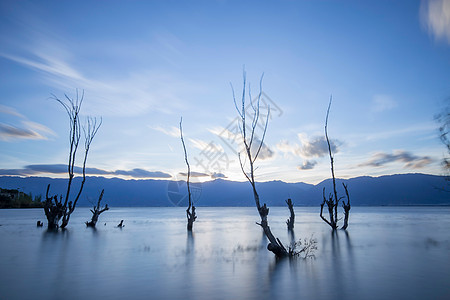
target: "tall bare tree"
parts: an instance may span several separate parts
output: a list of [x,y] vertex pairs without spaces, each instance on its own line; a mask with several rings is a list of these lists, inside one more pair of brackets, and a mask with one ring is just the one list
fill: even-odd
[[[446,147],[447,151],[447,156],[443,158],[442,164],[445,172],[446,172],[446,179],[450,184],[450,158],[448,155],[450,155],[450,139],[449,135],[450,127],[450,98],[446,101],[446,106],[442,112],[435,117],[439,124],[439,136],[441,141]],[[448,189],[443,188],[446,190]]]
[[262,93],[262,83],[263,75],[260,80],[260,90],[255,102],[252,101],[250,87],[248,91],[248,97],[250,98],[251,110],[250,115],[251,121],[248,125],[246,113],[246,75],[244,70],[243,79],[243,85],[241,101],[241,106],[238,107],[233,87],[232,88],[234,104],[240,119],[239,126],[244,148],[243,153],[244,158],[242,158],[242,153],[238,153],[239,160],[241,169],[246,178],[252,186],[253,194],[256,206],[261,219],[261,223],[256,223],[261,226],[269,242],[267,249],[272,252],[278,257],[284,257],[290,255],[279,239],[273,235],[268,224],[268,219],[269,209],[265,203],[261,205],[259,195],[257,191],[254,175],[255,170],[254,165],[259,155],[264,144],[264,140],[267,128],[270,112],[270,107],[265,121],[263,120],[264,127],[261,139],[257,138],[256,133],[257,126],[260,121],[260,101]]
[[[64,198],[61,196],[59,202],[56,196],[48,197],[49,185],[47,189],[46,200],[44,206],[49,228],[64,228],[68,225],[71,215],[75,209],[77,203],[83,190],[86,178],[86,164],[91,144],[102,123],[102,118],[98,122],[96,118],[88,117],[84,125],[81,124],[80,116],[80,112],[84,97],[84,90],[80,96],[77,89],[76,94],[76,98],[71,98],[65,94],[63,100],[54,95],[53,99],[60,103],[64,108],[68,114],[70,126],[69,137],[68,173],[69,177],[66,190],[66,194]],[[82,134],[84,137],[84,155],[82,167],[82,178],[80,186],[74,193],[75,197],[71,197],[72,193],[72,185],[75,174],[76,159]],[[58,224],[62,218],[61,225]]]
[[191,198],[190,183],[190,166],[188,160],[187,152],[183,136],[182,129],[182,119],[181,117],[179,128],[180,126],[180,135],[182,143],[185,156],[185,160],[187,167],[188,172],[187,173],[187,179],[188,201],[188,208],[186,209],[187,221],[188,221],[187,226],[187,230],[191,232],[193,228],[193,224],[197,217],[196,214],[195,209],[196,209]]
[[[338,198],[336,186],[336,182],[334,170],[334,159],[330,142],[328,135],[328,119],[331,106],[332,102],[332,96],[330,99],[327,111],[325,125],[325,135],[328,147],[328,150],[330,159],[331,169],[333,188],[333,193],[329,194],[327,199],[325,192],[325,186],[323,189],[323,203],[321,204],[320,217],[334,230],[338,229],[338,210],[337,210],[339,203],[344,197]],[[348,190],[346,185],[343,183],[347,198],[347,204],[344,200],[342,203],[344,210],[344,224],[342,229],[346,229],[348,226],[348,220],[350,208],[351,208]],[[323,209],[325,204],[327,204],[328,211],[329,215],[329,221],[323,215]]]

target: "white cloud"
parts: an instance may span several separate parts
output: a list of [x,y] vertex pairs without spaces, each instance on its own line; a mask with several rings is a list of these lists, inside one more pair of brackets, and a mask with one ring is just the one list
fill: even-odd
[[422,22],[426,26],[429,33],[433,35],[437,39],[441,39],[445,41],[450,44],[450,1],[446,0],[422,0],[421,4],[420,13]]
[[149,126],[149,128],[154,130],[159,131],[169,136],[173,137],[180,138],[180,131],[178,127],[172,126],[168,128],[166,128],[159,126]]
[[372,102],[371,111],[375,113],[379,113],[385,111],[390,110],[396,107],[397,107],[397,102],[394,101],[391,96],[385,95],[375,95],[373,98]]
[[304,162],[303,160],[303,164],[297,167],[300,170],[310,170],[314,168],[317,163],[316,161],[305,160]]
[[224,150],[222,146],[218,144],[210,142],[206,142],[202,140],[189,138],[189,140],[194,146],[194,147],[203,151],[203,150],[207,150],[209,152],[215,153],[219,153],[224,152]]
[[[303,133],[299,133],[297,138],[301,141],[301,145],[294,143],[292,144],[288,141],[284,140],[277,144],[277,149],[284,153],[289,153],[302,158],[322,157],[328,154],[328,147],[325,136],[319,136],[309,137]],[[338,146],[340,142],[336,140],[330,140],[330,145],[333,153],[339,152]]]

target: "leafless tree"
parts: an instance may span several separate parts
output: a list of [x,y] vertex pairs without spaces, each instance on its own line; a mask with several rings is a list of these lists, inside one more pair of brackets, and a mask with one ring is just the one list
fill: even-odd
[[241,108],[238,107],[233,87],[232,86],[234,104],[239,116],[239,123],[240,131],[244,148],[244,159],[240,152],[238,155],[241,169],[246,178],[250,183],[252,187],[255,203],[261,219],[261,223],[256,223],[262,227],[266,237],[268,238],[269,242],[267,249],[272,252],[278,257],[284,257],[289,255],[288,252],[279,239],[274,236],[268,224],[268,219],[269,209],[265,203],[261,205],[255,182],[254,173],[255,170],[254,165],[264,144],[264,140],[267,129],[268,121],[270,113],[270,107],[267,114],[262,135],[262,136],[259,140],[256,136],[256,132],[257,126],[260,121],[260,101],[262,93],[262,81],[263,77],[261,77],[259,94],[254,104],[252,100],[250,90],[249,88],[248,94],[252,110],[250,114],[251,122],[249,125],[247,122],[246,109],[246,75],[244,70],[243,79],[243,86],[241,102]]
[[[442,142],[446,147],[447,151],[447,155],[450,155],[450,140],[449,136],[450,126],[450,98],[446,101],[446,106],[442,112],[435,117],[439,124],[439,137]],[[446,156],[442,161],[443,167],[446,173],[446,179],[450,184],[450,157]]]
[[[53,94],[53,99],[60,103],[66,111],[69,117],[70,124],[68,166],[68,173],[69,177],[65,197],[61,196],[59,202],[56,196],[52,197],[48,197],[49,185],[47,189],[46,200],[44,206],[44,210],[47,216],[49,228],[64,228],[68,225],[71,215],[75,209],[77,203],[83,190],[86,178],[86,164],[90,146],[102,123],[102,120],[97,121],[97,118],[88,117],[84,125],[81,125],[80,114],[81,107],[84,97],[84,90],[80,96],[77,89],[76,98],[71,98],[65,94],[65,98],[61,99]],[[82,169],[82,178],[80,186],[77,191],[75,191],[73,200],[70,199],[72,194],[71,191],[73,180],[75,176],[75,171],[76,157],[78,152],[82,134],[84,137],[84,155]],[[62,222],[59,226],[59,224],[62,217]]]
[[185,160],[187,167],[188,172],[187,173],[187,179],[188,201],[188,208],[186,209],[187,221],[188,221],[187,225],[187,229],[188,231],[192,231],[194,221],[196,220],[197,216],[196,217],[195,207],[191,198],[190,183],[190,166],[188,160],[187,152],[183,136],[182,129],[182,119],[181,117],[180,124],[180,135],[182,143],[185,156]]
[[85,222],[87,227],[95,227],[98,220],[100,214],[107,210],[109,210],[107,203],[102,209],[100,205],[104,194],[104,189],[103,189],[100,195],[96,206],[92,207],[94,208],[90,210],[93,214],[90,222]]
[[293,207],[293,203],[291,199],[289,197],[289,199],[285,201],[288,206],[288,207],[290,211],[290,218],[286,220],[288,230],[290,230],[292,231],[294,227],[295,217],[294,209]]
[[[336,186],[336,181],[334,171],[334,159],[328,134],[328,119],[331,106],[332,102],[332,96],[330,99],[327,111],[325,125],[325,135],[327,143],[331,166],[331,170],[333,187],[333,194],[329,194],[327,199],[325,192],[325,186],[323,189],[323,203],[321,204],[320,217],[335,231],[338,227],[338,210],[337,210],[339,203],[344,197],[338,198]],[[348,226],[348,220],[350,208],[351,208],[348,190],[346,185],[343,184],[346,194],[347,198],[347,204],[343,200],[344,216],[344,224],[342,228],[345,230]],[[328,211],[329,215],[329,221],[323,215],[323,209],[325,204],[327,204]]]

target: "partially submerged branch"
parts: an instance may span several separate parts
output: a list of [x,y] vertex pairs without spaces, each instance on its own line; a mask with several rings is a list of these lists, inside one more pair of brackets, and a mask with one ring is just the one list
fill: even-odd
[[103,189],[100,195],[96,206],[92,207],[94,208],[90,210],[92,213],[93,214],[90,222],[85,222],[87,227],[95,227],[99,217],[99,215],[107,210],[109,210],[107,203],[102,209],[100,205],[104,194],[104,189]]
[[308,240],[306,237],[303,241],[300,239],[296,242],[295,242],[289,247],[288,248],[289,256],[292,257],[300,257],[304,259],[311,258],[315,258],[314,251],[317,250],[317,240],[313,238],[313,236],[312,235]]
[[347,184],[346,186],[343,182],[343,187],[344,187],[347,198],[347,202],[346,204],[344,200],[342,203],[342,204],[344,211],[344,224],[341,228],[345,230],[348,226],[348,222],[349,212],[351,208],[350,201],[349,192],[348,194]]
[[294,226],[295,218],[295,214],[293,206],[293,203],[291,199],[289,197],[289,199],[285,201],[288,206],[288,207],[290,211],[290,217],[286,220],[288,230],[293,230]]

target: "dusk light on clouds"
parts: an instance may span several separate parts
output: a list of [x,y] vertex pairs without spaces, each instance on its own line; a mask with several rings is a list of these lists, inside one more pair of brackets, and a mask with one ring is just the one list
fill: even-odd
[[0,175],[66,177],[69,124],[65,110],[52,97],[76,96],[76,91],[84,91],[82,114],[102,117],[103,123],[89,153],[87,172],[89,176],[119,177],[126,179],[181,179],[186,170],[178,125],[183,116],[183,130],[193,173],[200,180],[222,179],[244,181],[237,154],[240,148],[235,125],[237,118],[231,85],[239,102],[244,68],[253,98],[257,96],[262,75],[263,100],[270,108],[269,124],[255,174],[258,181],[282,180],[288,182],[316,183],[330,177],[328,151],[324,133],[324,124],[329,98],[333,97],[328,132],[335,155],[336,176],[340,178],[408,173],[442,174],[441,162],[446,150],[439,140],[437,123],[434,118],[443,108],[450,95],[450,0],[411,1],[224,1],[1,1],[0,9]]

